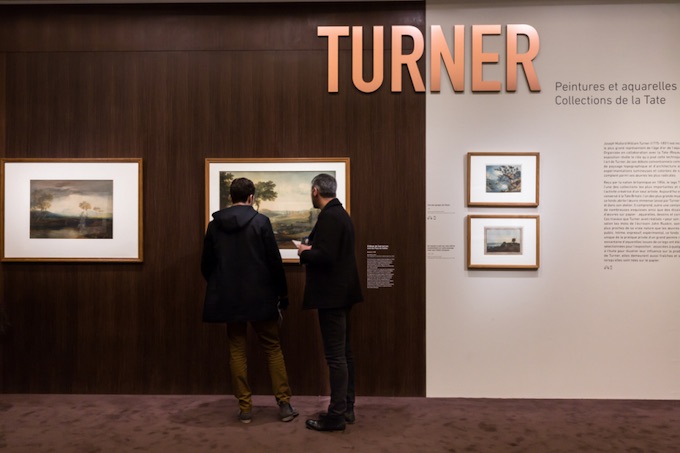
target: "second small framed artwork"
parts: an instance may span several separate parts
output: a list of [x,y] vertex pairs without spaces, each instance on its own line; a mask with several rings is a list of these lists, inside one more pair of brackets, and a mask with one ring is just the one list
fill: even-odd
[[539,153],[476,153],[472,152],[467,154],[467,206],[506,207],[536,207],[539,203]]
[[467,268],[472,269],[538,269],[540,258],[540,225],[539,216],[535,215],[469,215],[467,219]]
[[256,159],[208,158],[205,162],[206,190],[206,225],[211,219],[212,213],[229,206],[229,190],[231,183],[235,178],[244,177],[252,180],[256,188],[254,208],[270,218],[280,253],[284,262],[298,262],[297,250],[292,240],[300,240],[309,235],[316,222],[319,211],[312,206],[311,195],[311,181],[317,174],[326,173],[334,176],[337,182],[337,198],[350,212],[349,173],[349,158],[268,158]]

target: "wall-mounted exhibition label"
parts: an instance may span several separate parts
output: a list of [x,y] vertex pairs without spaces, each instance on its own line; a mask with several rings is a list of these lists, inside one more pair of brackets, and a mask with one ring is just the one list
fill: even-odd
[[391,288],[394,286],[395,256],[389,250],[389,245],[383,244],[367,244],[367,289]]

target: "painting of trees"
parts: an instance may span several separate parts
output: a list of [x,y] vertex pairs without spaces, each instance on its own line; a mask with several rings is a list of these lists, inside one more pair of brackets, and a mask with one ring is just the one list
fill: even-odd
[[231,205],[231,201],[229,196],[231,183],[235,178],[234,174],[230,172],[220,172],[220,189],[219,193],[220,197],[220,209],[223,209]]
[[255,188],[253,208],[269,218],[273,226],[275,237],[280,249],[295,248],[291,240],[300,240],[309,235],[317,219],[319,210],[314,208],[310,196],[311,181],[319,173],[315,171],[276,171],[265,170],[261,171],[219,171],[219,177],[220,185],[219,190],[220,210],[232,205],[229,196],[230,187],[235,178],[247,178],[254,182]]
[[522,188],[521,165],[489,165],[487,168],[486,191],[487,193],[510,192],[521,192]]
[[30,205],[30,238],[73,239],[109,239],[113,237],[113,214],[112,210],[113,202],[113,180],[31,180]]
[[262,201],[273,201],[277,199],[278,193],[275,191],[276,185],[273,181],[269,180],[270,181],[260,181],[255,184],[255,190],[254,203],[255,209],[259,210]]
[[[276,201],[278,194],[276,190],[276,183],[271,180],[259,180],[255,179],[250,175],[238,177],[247,177],[252,180],[255,186],[255,192],[253,204],[255,209],[259,211],[262,201]],[[231,206],[231,201],[229,196],[231,183],[236,179],[235,173],[227,172],[220,172],[220,209]]]
[[51,202],[53,201],[54,195],[48,191],[39,189],[31,191],[30,202],[30,207],[31,211],[36,211],[39,213],[38,218],[44,218],[48,210],[51,206]]

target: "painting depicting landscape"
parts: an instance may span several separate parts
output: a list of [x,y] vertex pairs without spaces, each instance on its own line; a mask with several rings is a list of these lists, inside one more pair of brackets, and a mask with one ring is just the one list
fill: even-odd
[[[255,185],[255,193],[253,207],[261,213],[270,218],[279,249],[295,249],[292,240],[300,240],[309,235],[317,219],[319,210],[312,207],[311,196],[311,180],[320,173],[316,171],[252,171],[240,172],[220,171],[220,208],[230,207],[229,192],[231,182],[237,178],[244,177],[252,180]],[[327,173],[335,177],[335,172],[329,170]]]
[[30,238],[65,239],[113,239],[113,180],[30,180]]
[[522,192],[522,170],[521,165],[486,165],[486,193],[499,193]]
[[522,241],[523,227],[485,227],[484,234],[485,255],[522,255]]

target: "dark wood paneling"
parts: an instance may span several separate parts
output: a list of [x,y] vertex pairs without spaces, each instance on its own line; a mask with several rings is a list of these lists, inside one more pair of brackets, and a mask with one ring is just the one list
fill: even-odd
[[5,89],[6,85],[5,81],[6,79],[6,57],[5,53],[0,53],[0,156],[4,156],[5,151],[6,131],[5,127],[6,125],[5,111],[6,99],[5,95],[6,93]]
[[[0,6],[0,51],[136,51],[265,50],[291,51],[304,50],[326,50],[327,40],[317,37],[316,25],[361,25],[367,30],[376,25],[386,25],[385,45],[390,46],[390,24],[422,25],[424,21],[424,3],[381,2],[375,3],[361,2],[349,7],[310,3],[290,3],[226,5],[100,5],[96,7],[79,5],[43,6]],[[349,48],[349,39],[341,41],[342,47]]]
[[[425,97],[412,92],[390,93],[388,84],[370,96],[351,88],[350,50],[341,51],[341,91],[332,95],[326,92],[326,42],[316,37],[316,24],[411,24],[424,27],[423,3],[368,4],[364,5],[235,5],[167,7],[110,6],[30,8],[0,7],[0,46],[6,50],[5,140],[7,157],[142,157],[144,161],[144,263],[134,264],[2,263],[3,295],[14,330],[2,344],[2,391],[7,392],[118,393],[223,393],[229,391],[225,326],[201,324],[200,318],[204,285],[198,269],[204,228],[204,159],[208,157],[351,157],[351,212],[356,228],[360,273],[366,281],[366,244],[389,244],[396,260],[395,287],[365,291],[366,301],[353,312],[359,394],[408,396],[425,394]],[[327,377],[315,312],[300,310],[305,270],[296,264],[286,266],[292,303],[283,326],[283,347],[294,393],[327,394]],[[263,355],[252,340],[250,371],[254,392],[267,395],[271,391]]]
[[[5,88],[6,72],[6,55],[0,52],[0,157],[5,157],[6,128],[5,130],[6,122],[5,112],[6,108]],[[5,369],[4,358],[4,347],[2,347],[6,338],[9,333],[9,328],[4,294],[4,290],[0,292],[0,370]],[[4,273],[0,271],[0,288],[4,288]],[[0,389],[3,389],[4,373],[0,372]],[[0,193],[3,191],[0,188]],[[1,200],[0,205],[2,205]]]

